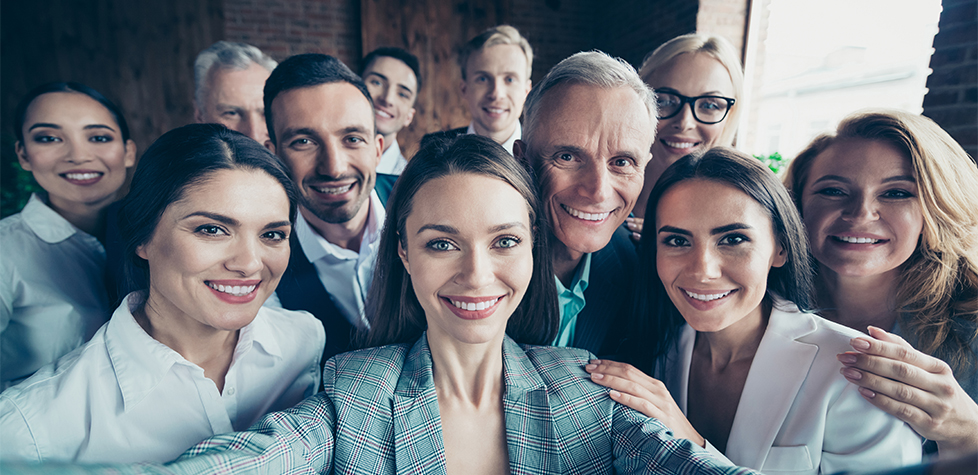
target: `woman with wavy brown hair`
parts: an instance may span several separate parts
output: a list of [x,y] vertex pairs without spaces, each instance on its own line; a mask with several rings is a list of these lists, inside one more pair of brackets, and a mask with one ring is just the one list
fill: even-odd
[[818,264],[817,305],[822,316],[859,330],[868,330],[870,337],[852,339],[853,350],[839,355],[845,378],[859,386],[862,395],[876,406],[906,421],[920,434],[936,442],[942,455],[978,451],[978,285],[978,170],[974,161],[951,137],[930,119],[900,111],[858,113],[843,120],[835,133],[818,137],[793,161],[785,180],[807,226],[812,252]]

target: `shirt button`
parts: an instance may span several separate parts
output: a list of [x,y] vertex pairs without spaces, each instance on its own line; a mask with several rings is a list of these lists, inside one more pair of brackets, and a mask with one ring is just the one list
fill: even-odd
[[227,389],[226,393],[227,395],[232,396],[235,394],[235,390],[234,387],[231,387]]

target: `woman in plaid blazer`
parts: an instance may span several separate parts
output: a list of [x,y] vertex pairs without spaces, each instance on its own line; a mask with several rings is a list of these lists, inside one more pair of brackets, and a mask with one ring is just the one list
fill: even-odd
[[338,355],[327,363],[324,374],[325,390],[288,411],[271,414],[246,432],[217,436],[199,444],[168,468],[188,473],[612,473],[740,473],[748,471],[724,464],[687,440],[674,438],[663,424],[611,400],[604,389],[590,382],[583,368],[592,355],[581,350],[520,345],[552,341],[557,321],[556,296],[547,246],[547,225],[528,172],[496,143],[474,134],[447,141],[429,143],[407,166],[391,194],[368,311],[373,325],[364,342],[373,348]]

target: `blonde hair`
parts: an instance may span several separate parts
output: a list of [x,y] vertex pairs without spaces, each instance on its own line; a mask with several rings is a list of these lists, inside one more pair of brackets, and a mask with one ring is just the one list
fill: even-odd
[[650,79],[653,74],[671,60],[683,54],[703,53],[715,59],[722,64],[729,74],[734,91],[734,97],[738,102],[732,106],[729,116],[725,119],[723,131],[715,145],[729,146],[733,143],[742,111],[745,106],[742,102],[743,92],[744,74],[739,55],[733,45],[723,37],[693,33],[677,37],[659,46],[645,58],[639,72],[640,77],[651,87]]
[[519,32],[516,28],[509,25],[500,25],[487,29],[478,35],[465,44],[459,53],[458,58],[458,63],[461,69],[461,76],[464,81],[467,77],[467,62],[470,56],[475,52],[492,46],[501,45],[515,45],[520,47],[524,54],[527,60],[526,79],[530,79],[532,71],[533,51],[528,41]]
[[876,140],[892,145],[910,159],[917,180],[918,198],[924,221],[922,236],[915,252],[902,264],[896,299],[904,334],[915,339],[915,348],[946,360],[957,371],[974,364],[976,356],[970,349],[970,345],[978,335],[978,192],[978,169],[974,160],[948,134],[929,118],[900,111],[871,111],[849,115],[839,124],[836,133],[819,136],[792,162],[784,179],[802,215],[801,197],[814,159],[833,144],[852,139]]

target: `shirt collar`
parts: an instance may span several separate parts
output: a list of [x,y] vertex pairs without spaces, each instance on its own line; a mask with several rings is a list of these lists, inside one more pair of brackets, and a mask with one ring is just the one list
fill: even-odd
[[402,155],[400,147],[395,139],[392,144],[383,152],[377,168],[377,173],[394,174],[400,174],[404,167],[406,160]]
[[[569,290],[576,295],[582,295],[588,286],[588,282],[590,271],[591,259],[592,253],[585,253],[577,268]],[[559,295],[568,290],[558,278],[556,278],[557,293]]]
[[[507,140],[501,144],[512,156],[513,154],[513,148],[516,140],[521,139],[522,132],[521,123],[517,120],[515,129],[511,136]],[[471,122],[466,131],[466,134],[476,134],[476,132],[472,123]]]
[[30,199],[21,212],[21,217],[24,223],[43,241],[49,244],[55,244],[68,239],[80,231],[45,203],[42,197],[36,193],[31,195]]
[[[302,214],[298,212],[295,229],[300,246],[308,259],[311,263],[328,256],[333,256],[349,258],[355,253],[330,242],[314,230]],[[372,190],[369,200],[369,208],[366,226],[360,245],[360,254],[364,255],[370,247],[378,243],[384,221],[386,217],[386,211],[376,192]]]

